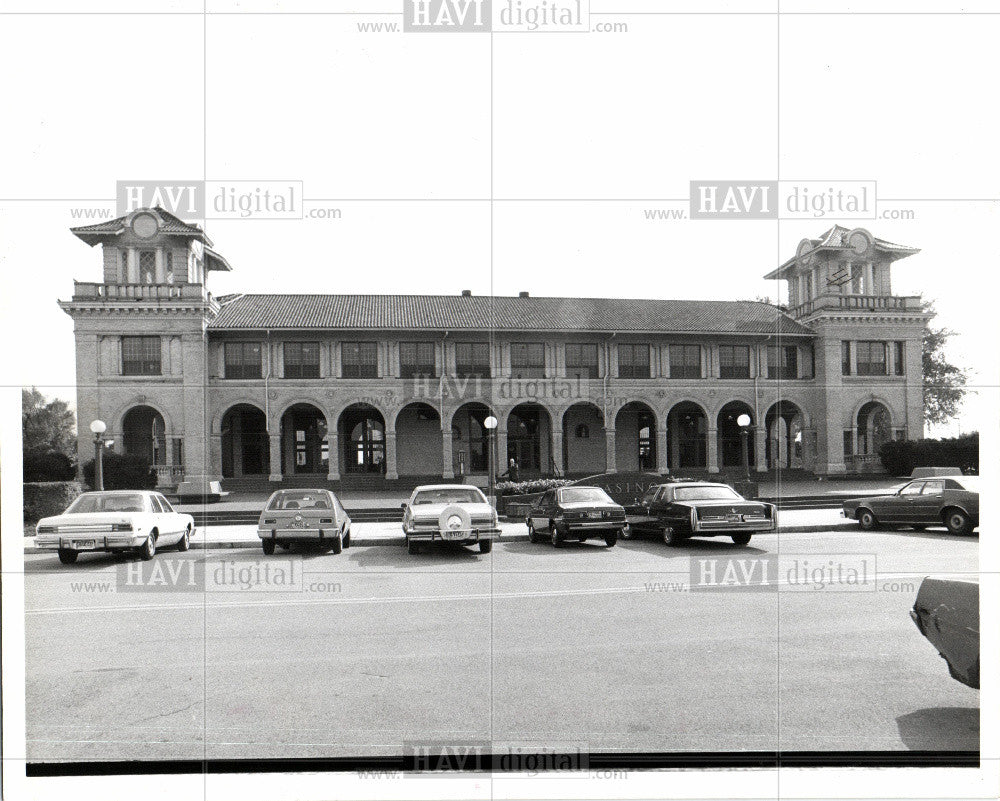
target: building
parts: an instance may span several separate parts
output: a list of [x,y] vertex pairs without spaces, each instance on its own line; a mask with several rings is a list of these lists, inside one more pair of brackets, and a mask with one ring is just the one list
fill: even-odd
[[887,438],[920,438],[923,432],[921,342],[926,322],[919,298],[892,295],[890,275],[892,263],[919,251],[838,226],[800,244],[796,255],[767,276],[789,282],[788,309],[760,302],[511,297],[446,296],[245,294],[215,297],[207,289],[211,272],[231,270],[202,229],[157,208],[138,210],[116,220],[72,229],[82,241],[103,249],[102,281],[76,282],[72,299],[59,304],[75,321],[80,462],[92,457],[89,423],[102,418],[120,451],[142,454],[157,466],[162,486],[221,478],[229,488],[322,480],[372,487],[432,478],[477,477],[487,472],[487,416],[497,417],[495,458],[501,472],[513,457],[522,475],[586,475],[611,471],[715,473],[742,464],[740,414],[750,416],[749,457],[755,469],[800,468],[822,474],[878,470],[877,447]]

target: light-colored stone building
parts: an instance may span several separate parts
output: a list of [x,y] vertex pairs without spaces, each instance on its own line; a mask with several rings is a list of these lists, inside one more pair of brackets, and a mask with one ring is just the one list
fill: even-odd
[[833,227],[816,240],[803,240],[794,257],[767,276],[789,283],[788,309],[757,302],[510,297],[363,295],[213,295],[207,290],[210,272],[231,269],[202,230],[159,209],[141,209],[114,221],[71,229],[83,242],[103,248],[103,280],[76,283],[72,299],[60,304],[75,322],[80,463],[92,456],[89,423],[102,418],[120,450],[146,455],[158,468],[161,486],[220,478],[228,488],[323,480],[365,486],[478,476],[487,472],[487,416],[497,417],[494,456],[501,474],[513,457],[521,475],[586,475],[608,471],[714,472],[741,465],[740,414],[752,419],[749,457],[755,469],[800,468],[822,474],[878,470],[877,447],[887,438],[920,438],[923,432],[921,342],[926,322],[919,298],[891,294],[891,264],[919,251],[876,239],[867,230]]

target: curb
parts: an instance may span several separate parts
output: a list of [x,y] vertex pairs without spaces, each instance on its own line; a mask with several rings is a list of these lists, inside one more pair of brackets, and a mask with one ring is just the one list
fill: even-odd
[[[260,549],[260,540],[234,540],[192,541],[190,545],[192,550],[226,549]],[[858,529],[852,520],[837,524],[826,524],[811,526],[797,526],[779,527],[775,533],[779,534],[798,533],[818,533],[840,531],[854,531]],[[375,547],[380,546],[401,547],[405,546],[405,538],[401,535],[382,538],[362,538],[352,539],[351,547]],[[514,534],[496,538],[497,543],[511,542],[528,542],[527,534]],[[24,553],[55,553],[26,544],[24,548]],[[647,540],[655,543],[656,537],[638,537],[637,541]]]

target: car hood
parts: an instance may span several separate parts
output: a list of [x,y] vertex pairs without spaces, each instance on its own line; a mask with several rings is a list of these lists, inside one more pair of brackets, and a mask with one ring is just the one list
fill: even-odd
[[459,507],[465,510],[472,516],[491,516],[493,512],[493,507],[487,503],[437,503],[433,504],[422,504],[408,508],[414,518],[430,518],[437,519],[442,513],[447,508]]
[[38,525],[98,525],[130,522],[134,515],[144,514],[140,512],[96,512],[94,513],[77,513],[65,514],[44,518],[38,521]]

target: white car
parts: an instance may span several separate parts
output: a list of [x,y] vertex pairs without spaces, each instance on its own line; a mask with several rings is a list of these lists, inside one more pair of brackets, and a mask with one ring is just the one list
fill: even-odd
[[416,554],[421,543],[448,542],[470,545],[478,543],[481,554],[492,551],[492,541],[500,533],[497,512],[477,487],[468,485],[425,485],[416,487],[407,502],[403,504],[403,528],[409,554]]
[[144,560],[152,559],[158,547],[176,546],[179,551],[186,551],[195,532],[194,521],[190,515],[176,512],[162,494],[150,491],[116,490],[83,493],[61,515],[44,518],[37,523],[35,541],[37,548],[57,551],[62,564],[74,564],[80,552],[122,552],[135,549]]

